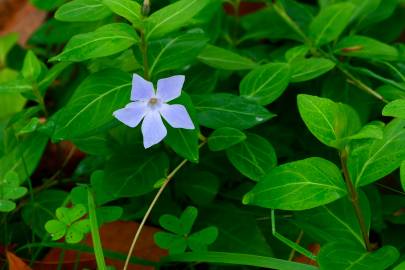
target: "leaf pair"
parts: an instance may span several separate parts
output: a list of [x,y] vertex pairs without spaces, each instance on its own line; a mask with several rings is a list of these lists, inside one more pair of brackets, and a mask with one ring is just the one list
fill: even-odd
[[170,232],[157,232],[154,237],[156,244],[163,248],[168,249],[170,254],[174,254],[183,253],[187,248],[187,247],[194,251],[206,251],[208,245],[212,244],[216,239],[218,235],[218,231],[216,227],[211,226],[194,233],[190,234],[193,226],[198,214],[198,210],[193,207],[187,207],[179,218],[172,215],[163,215],[159,220],[159,222],[163,228]]
[[0,181],[0,212],[9,212],[15,209],[16,205],[14,201],[15,200],[22,197],[27,193],[27,189],[24,187],[20,187],[20,182],[19,177],[17,173],[13,171],[9,171]]
[[52,238],[52,240],[56,240],[60,239],[65,236],[66,243],[72,244],[80,242],[84,238],[85,234],[90,231],[90,224],[89,219],[80,219],[85,215],[87,211],[85,206],[81,204],[78,204],[71,208],[61,207],[56,209],[56,218],[49,221],[45,224],[45,228]]

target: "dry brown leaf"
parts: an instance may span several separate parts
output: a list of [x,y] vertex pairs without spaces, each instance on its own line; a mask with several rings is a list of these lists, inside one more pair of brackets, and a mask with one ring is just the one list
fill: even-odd
[[9,251],[6,251],[6,255],[9,267],[9,270],[31,270],[31,268],[20,258],[13,253]]

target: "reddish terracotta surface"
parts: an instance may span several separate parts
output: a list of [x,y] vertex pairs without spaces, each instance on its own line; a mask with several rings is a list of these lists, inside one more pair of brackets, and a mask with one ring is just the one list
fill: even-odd
[[[248,14],[253,13],[265,7],[264,3],[252,2],[241,2],[239,8],[238,16],[243,16]],[[232,5],[228,3],[225,3],[224,5],[224,9],[227,14],[234,16],[237,15],[234,13],[236,13]]]

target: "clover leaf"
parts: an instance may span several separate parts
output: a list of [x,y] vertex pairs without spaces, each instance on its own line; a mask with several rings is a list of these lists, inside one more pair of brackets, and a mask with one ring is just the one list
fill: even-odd
[[216,239],[218,235],[218,230],[215,226],[210,226],[194,233],[190,234],[193,226],[198,214],[198,210],[194,207],[187,207],[179,218],[172,215],[163,215],[159,220],[160,225],[169,232],[157,232],[154,236],[155,241],[158,246],[169,250],[169,254],[176,254],[186,252],[187,247],[193,251],[203,251],[207,250],[208,245],[212,244]]
[[0,212],[9,212],[15,209],[17,204],[13,201],[24,196],[27,192],[27,188],[23,187],[20,187],[20,181],[17,173],[13,171],[8,171],[10,172],[6,173],[3,179],[0,179]]
[[70,244],[78,243],[84,238],[85,234],[90,231],[90,224],[89,219],[80,219],[85,215],[87,211],[84,205],[78,204],[71,208],[61,207],[56,210],[56,219],[49,220],[45,225],[45,228],[52,238],[52,240],[58,240],[65,236],[65,241]]

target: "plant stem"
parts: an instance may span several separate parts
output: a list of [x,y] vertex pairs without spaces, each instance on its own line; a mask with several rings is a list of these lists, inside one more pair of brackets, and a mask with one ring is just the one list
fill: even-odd
[[32,86],[33,92],[35,96],[37,99],[38,103],[40,106],[42,111],[44,112],[46,118],[47,116],[48,118],[48,111],[47,111],[44,99],[40,92],[37,84],[35,83],[33,83]]
[[[187,159],[184,159],[172,172],[168,175],[149,206],[137,230],[133,240],[130,247],[125,263],[123,270],[127,270],[131,256],[135,248],[136,243],[138,240],[140,236],[142,230],[154,207],[162,193],[169,183],[170,181],[175,175],[188,161]],[[206,142],[207,141],[203,141],[199,146],[200,149]]]
[[372,247],[370,243],[368,234],[368,230],[365,223],[364,216],[361,209],[359,201],[359,197],[355,187],[354,186],[350,177],[347,166],[347,151],[343,149],[340,153],[340,159],[342,168],[347,189],[349,194],[348,195],[354,209],[356,217],[360,226],[360,228],[364,242],[367,251],[372,251]]

